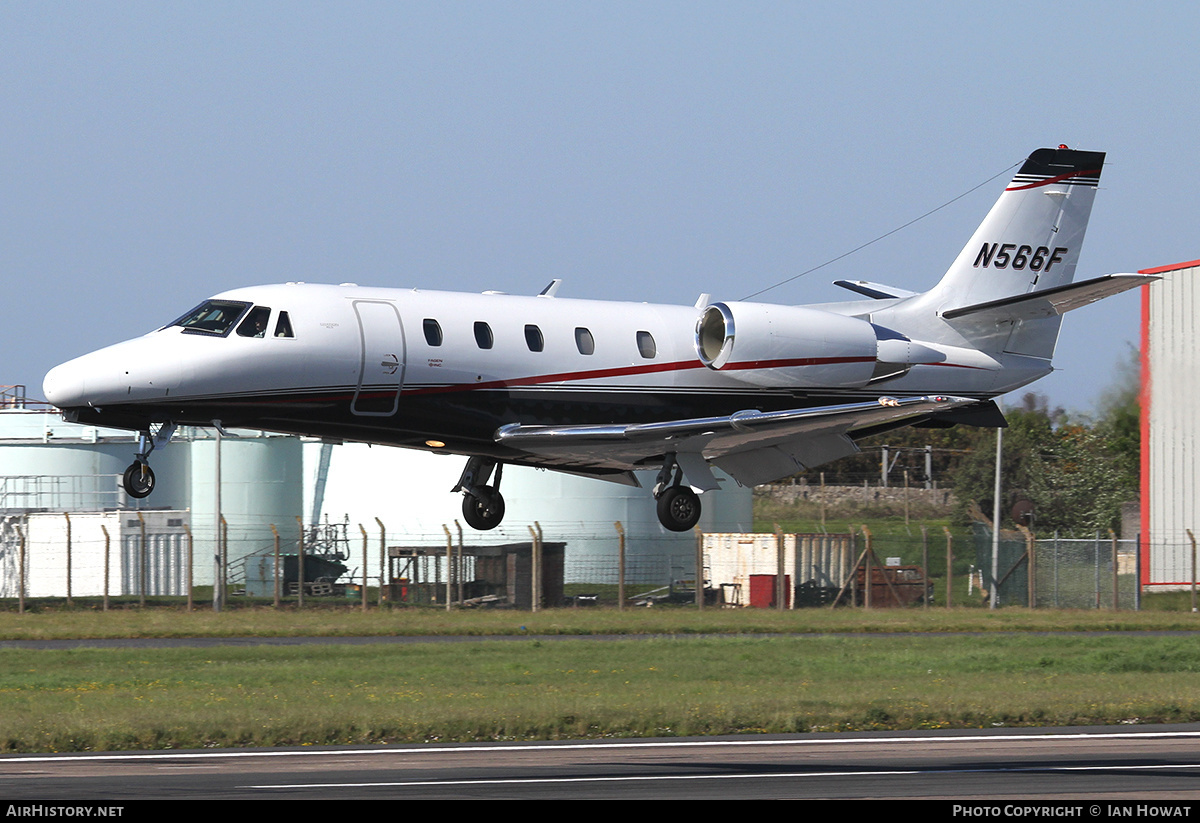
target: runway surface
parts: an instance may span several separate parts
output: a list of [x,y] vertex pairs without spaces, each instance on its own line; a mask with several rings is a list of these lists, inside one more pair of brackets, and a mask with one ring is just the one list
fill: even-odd
[[150,799],[623,799],[930,798],[957,801],[1050,800],[1081,803],[1097,817],[1109,807],[1089,803],[1129,800],[1185,801],[1200,798],[1200,723],[1174,726],[1027,730],[941,731],[572,742],[358,747],[0,756],[0,795],[6,802],[127,801]]

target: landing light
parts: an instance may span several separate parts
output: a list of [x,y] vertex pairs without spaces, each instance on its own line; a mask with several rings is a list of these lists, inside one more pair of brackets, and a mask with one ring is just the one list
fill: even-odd
[[424,443],[431,448],[444,448],[446,444],[444,442],[437,440],[428,440]]

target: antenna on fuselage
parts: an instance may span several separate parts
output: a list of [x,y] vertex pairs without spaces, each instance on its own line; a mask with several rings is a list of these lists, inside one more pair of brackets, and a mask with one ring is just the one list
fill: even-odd
[[542,297],[553,298],[562,282],[564,282],[560,279],[553,279],[537,296]]

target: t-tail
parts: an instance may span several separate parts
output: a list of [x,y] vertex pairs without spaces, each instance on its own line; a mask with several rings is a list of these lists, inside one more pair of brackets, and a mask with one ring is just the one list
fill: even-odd
[[939,308],[954,309],[1057,287],[1072,283],[1105,157],[1103,152],[1079,151],[1061,148],[1036,150],[1027,159],[933,292],[941,299]]
[[1038,149],[1029,156],[939,283],[930,291],[895,304],[891,310],[876,315],[876,321],[892,325],[915,338],[946,345],[965,346],[994,355],[1010,354],[1049,360],[1053,355],[1063,312],[1130,288],[1143,281],[1133,275],[1112,275],[1078,283],[1073,280],[1105,156],[1102,152],[1074,150],[1063,147]]

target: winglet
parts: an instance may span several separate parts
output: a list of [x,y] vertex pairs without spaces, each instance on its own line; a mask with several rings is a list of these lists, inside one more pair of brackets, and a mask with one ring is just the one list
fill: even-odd
[[563,281],[560,279],[553,279],[537,296],[542,297],[553,298],[557,291]]

